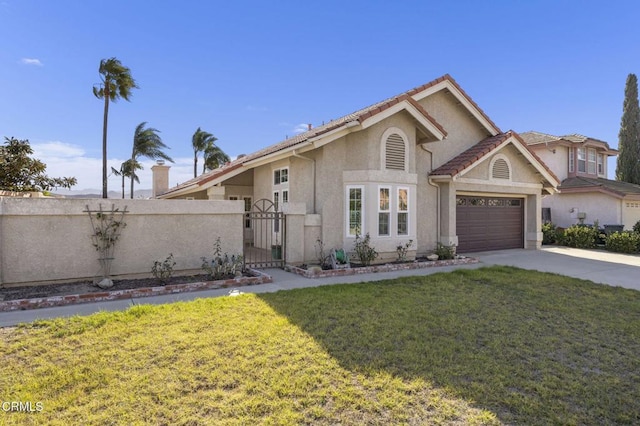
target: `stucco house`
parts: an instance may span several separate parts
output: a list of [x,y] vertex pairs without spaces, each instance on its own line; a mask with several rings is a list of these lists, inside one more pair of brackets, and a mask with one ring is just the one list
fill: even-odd
[[551,215],[547,219],[562,227],[567,227],[581,222],[590,224],[598,221],[600,226],[609,225],[623,225],[625,229],[631,229],[640,218],[640,186],[624,182],[607,179],[607,159],[617,155],[618,151],[609,147],[607,142],[577,134],[555,136],[534,131],[521,133],[522,138],[529,146],[561,180],[557,193],[543,197],[542,204],[545,214]]
[[[243,200],[248,211],[257,200],[268,199],[286,213],[291,205],[304,215],[305,231],[294,237],[303,240],[304,253],[287,254],[288,259],[309,260],[314,258],[313,244],[319,237],[327,247],[352,248],[357,232],[370,235],[372,244],[385,260],[395,258],[397,245],[413,240],[412,255],[431,253],[439,243],[456,246],[459,253],[506,248],[539,248],[541,241],[541,200],[543,195],[554,193],[559,180],[514,131],[503,132],[448,74],[428,83],[307,131],[248,155],[242,156],[224,166],[162,192],[156,198],[167,199],[179,198]],[[157,172],[168,173],[168,166],[159,166]]]

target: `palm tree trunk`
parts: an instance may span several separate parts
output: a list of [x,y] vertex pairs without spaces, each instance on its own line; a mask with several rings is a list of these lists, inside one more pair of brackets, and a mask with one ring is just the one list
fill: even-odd
[[198,152],[196,151],[194,151],[194,178],[197,177],[197,172]]
[[133,199],[134,197],[134,187],[135,167],[135,157],[133,156],[132,155],[130,169],[131,169],[130,184],[130,198]]
[[122,177],[122,199],[126,198],[125,197],[125,176],[123,172]]
[[104,95],[105,102],[104,111],[103,124],[103,128],[102,155],[103,153],[102,164],[103,168],[102,173],[102,198],[106,199],[108,196],[107,171],[107,130],[108,120],[109,98],[109,93],[108,84],[105,84]]

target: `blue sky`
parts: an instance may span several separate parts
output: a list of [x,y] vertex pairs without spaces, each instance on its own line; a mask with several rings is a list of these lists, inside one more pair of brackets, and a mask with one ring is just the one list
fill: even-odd
[[[316,126],[449,73],[502,130],[536,130],[553,134],[581,133],[617,145],[626,75],[640,72],[640,3],[636,1],[426,1],[224,1],[172,1],[0,0],[0,135],[29,139],[52,176],[76,176],[80,182],[75,189],[101,188],[101,143],[103,103],[92,95],[92,85],[99,83],[98,66],[102,58],[116,57],[129,67],[139,86],[130,102],[120,101],[110,107],[108,165],[116,167],[130,155],[132,135],[137,124],[144,121],[158,129],[176,163],[171,170],[171,186],[192,177],[191,137],[197,126],[215,134],[222,149],[232,156],[251,152],[295,134],[309,122]],[[139,188],[151,188],[151,163],[146,161]],[[109,179],[109,190],[120,190],[118,178]],[[610,177],[616,164],[610,161]]]

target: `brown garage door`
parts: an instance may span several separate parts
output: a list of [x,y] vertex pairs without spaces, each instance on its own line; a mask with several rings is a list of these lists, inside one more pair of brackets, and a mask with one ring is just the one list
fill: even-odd
[[457,196],[456,224],[459,243],[457,251],[461,253],[478,251],[517,248],[524,248],[523,223],[524,199],[518,198],[485,197],[473,196]]

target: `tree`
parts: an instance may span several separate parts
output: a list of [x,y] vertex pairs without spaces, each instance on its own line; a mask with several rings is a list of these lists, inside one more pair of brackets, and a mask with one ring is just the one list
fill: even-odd
[[69,188],[77,183],[76,177],[52,178],[45,174],[46,169],[46,165],[39,160],[30,157],[33,153],[28,140],[19,140],[5,137],[5,142],[4,146],[0,146],[0,189],[4,190],[21,192],[34,191],[47,191],[51,189],[60,187]]
[[617,161],[616,176],[617,180],[636,184],[640,184],[640,110],[638,98],[638,86],[636,74],[629,74],[625,86],[625,94],[621,124],[619,135],[619,153]]
[[93,94],[99,99],[104,99],[103,131],[102,150],[102,172],[102,182],[103,198],[108,198],[107,179],[107,136],[108,118],[109,102],[115,102],[121,98],[129,101],[132,89],[138,88],[132,76],[129,68],[122,65],[120,61],[114,57],[107,59],[100,60],[99,73],[101,76],[101,83],[93,88]]
[[198,154],[205,151],[209,146],[214,144],[217,139],[213,134],[203,131],[199,126],[198,128],[192,137],[192,146],[194,153],[194,179],[197,175],[197,170]]
[[219,167],[230,160],[229,156],[218,146],[212,143],[211,143],[204,149],[203,172],[204,173],[208,170],[212,170]]
[[135,171],[143,168],[139,163],[135,162],[133,164],[133,171],[131,165],[132,163],[130,159],[122,163],[119,170],[112,167],[111,166],[111,170],[114,175],[122,177],[122,199],[126,198],[125,197],[125,178],[129,177],[133,179],[139,183],[139,178]]
[[[136,128],[134,133],[132,155],[130,160],[134,165],[138,165],[140,170],[142,167],[137,160],[140,157],[144,157],[155,160],[162,159],[172,162],[174,161],[162,150],[168,148],[162,141],[161,137],[157,134],[161,131],[154,128],[145,128],[147,122],[141,122]],[[131,198],[133,198],[134,188],[134,176],[131,174]]]

